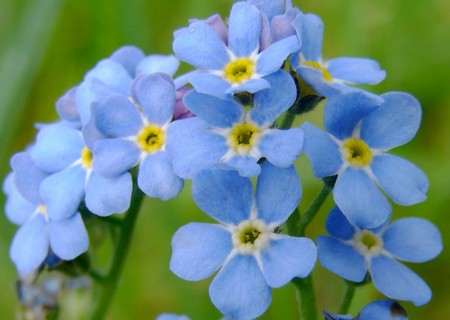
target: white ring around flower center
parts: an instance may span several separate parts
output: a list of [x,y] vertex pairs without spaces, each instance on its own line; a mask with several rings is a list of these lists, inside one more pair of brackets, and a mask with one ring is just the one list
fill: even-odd
[[356,232],[352,240],[354,248],[361,254],[365,256],[378,256],[382,253],[384,245],[382,238],[380,236],[369,230],[362,230]]
[[263,220],[256,219],[254,220],[246,220],[242,222],[233,230],[232,235],[232,241],[235,248],[239,253],[244,254],[251,254],[255,253],[264,249],[269,245],[270,237],[273,232]]

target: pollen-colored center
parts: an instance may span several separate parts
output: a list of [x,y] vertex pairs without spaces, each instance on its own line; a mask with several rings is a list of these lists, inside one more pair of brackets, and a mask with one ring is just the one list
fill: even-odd
[[362,167],[366,166],[370,164],[372,160],[372,152],[368,146],[363,140],[354,138],[350,138],[343,141],[344,143],[341,150],[344,161],[348,161],[351,167]]
[[322,73],[324,81],[330,82],[332,79],[332,77],[328,70],[319,63],[314,61],[307,61],[302,64],[316,69],[320,71]]
[[255,124],[251,122],[247,122],[245,123],[241,123],[235,124],[232,128],[227,140],[230,147],[234,149],[237,153],[242,154],[247,154],[255,144],[260,134],[260,128]]
[[240,84],[247,80],[249,80],[253,74],[254,70],[254,62],[247,58],[238,58],[228,63],[224,69],[225,77],[230,83],[238,83]]
[[165,133],[160,127],[152,125],[148,125],[148,126],[142,129],[139,133],[137,137],[137,142],[140,147],[143,151],[150,152],[154,152],[159,151],[165,142]]
[[238,225],[232,235],[232,239],[234,247],[242,254],[251,254],[258,250],[262,250],[268,246],[270,238],[270,234],[273,233],[268,227],[264,221],[260,220],[245,220]]
[[91,151],[85,146],[82,151],[81,156],[81,161],[82,165],[85,169],[89,169],[92,167],[93,155]]
[[39,205],[37,209],[37,211],[40,215],[41,214],[45,216],[47,214],[47,210],[45,205]]
[[376,235],[376,234],[369,230],[363,230],[356,233],[354,237],[354,241],[357,251],[363,254],[369,254],[375,256],[380,255],[383,248],[383,242],[380,236]]
[[255,242],[258,238],[261,233],[258,229],[252,226],[248,226],[241,232],[240,237],[241,242],[245,244],[248,243],[254,244]]

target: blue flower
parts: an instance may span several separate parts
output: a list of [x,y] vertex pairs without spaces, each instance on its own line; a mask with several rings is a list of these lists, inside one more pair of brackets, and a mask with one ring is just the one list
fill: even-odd
[[254,197],[250,179],[242,177],[233,171],[211,170],[202,171],[193,179],[192,190],[195,203],[206,213],[217,220],[221,224],[197,223],[189,223],[178,230],[171,241],[173,250],[170,266],[171,270],[178,276],[186,280],[193,281],[203,280],[219,270],[210,286],[209,291],[213,303],[223,314],[234,319],[253,319],[265,312],[271,302],[271,289],[283,286],[295,277],[306,277],[314,267],[316,256],[316,248],[310,239],[293,237],[281,234],[275,231],[277,227],[283,224],[299,203],[301,195],[301,185],[294,168],[280,169],[266,162],[262,166],[262,172],[258,179],[256,189],[256,197]]
[[409,94],[398,92],[389,92],[378,97],[367,95],[362,91],[335,96],[327,101],[325,113],[325,132],[306,122],[302,127],[305,135],[304,149],[311,162],[315,176],[320,178],[337,175],[337,180],[333,192],[335,202],[349,220],[357,226],[370,228],[375,227],[386,221],[391,211],[391,205],[379,188],[396,203],[402,205],[412,205],[425,200],[428,183],[426,175],[412,163],[400,157],[386,153],[388,150],[406,143],[414,137],[420,125],[421,109],[417,100]]
[[174,84],[170,78],[160,73],[155,73],[150,75],[143,75],[134,82],[132,90],[133,98],[131,99],[123,95],[112,95],[103,103],[94,106],[93,113],[98,130],[108,139],[100,139],[94,144],[93,155],[95,160],[93,164],[94,170],[104,177],[111,178],[122,175],[134,166],[139,165],[138,182],[139,188],[149,196],[166,200],[174,197],[183,189],[183,180],[174,174],[171,163],[165,151],[165,145],[171,140],[165,132],[170,128],[176,99],[176,94]]
[[102,216],[106,216],[116,213],[123,213],[129,208],[132,189],[132,182],[131,175],[127,172],[113,177],[105,178],[92,169],[95,162],[92,153],[87,147],[84,142],[81,131],[68,126],[63,123],[56,123],[44,127],[39,131],[36,143],[30,150],[31,157],[38,168],[52,174],[43,180],[40,189],[40,194],[46,205],[47,214],[54,219],[64,219],[76,212],[80,204],[84,200],[87,207],[92,213]]
[[397,302],[392,300],[387,299],[385,300],[378,300],[371,303],[364,307],[355,319],[350,315],[342,315],[334,314],[324,311],[324,320],[408,320],[406,312]]
[[294,57],[293,64],[302,80],[318,93],[323,96],[328,97],[334,94],[351,90],[348,84],[376,84],[382,81],[386,77],[386,72],[380,69],[379,64],[372,59],[343,57],[332,59],[326,61],[322,59],[322,48],[323,32],[324,28],[322,20],[317,15],[311,14],[304,14],[302,18],[302,48],[299,54]]
[[212,25],[211,21],[194,21],[189,27],[176,32],[173,47],[176,57],[198,68],[200,72],[194,73],[188,80],[199,93],[210,94],[222,98],[230,95],[235,92],[249,92],[254,93],[270,86],[264,77],[278,71],[289,54],[299,49],[299,42],[296,35],[288,37],[273,43],[265,48],[260,46],[260,40],[263,34],[263,29],[268,27],[259,10],[254,6],[244,2],[239,2],[233,5],[230,15],[227,32],[229,37],[225,38],[224,28],[216,24]]
[[164,314],[160,314],[156,319],[157,320],[190,320],[190,318],[184,315],[171,314],[167,313],[162,313]]
[[359,228],[349,223],[336,206],[330,213],[326,223],[326,227],[331,236],[319,236],[317,242],[320,262],[327,269],[350,281],[357,282],[363,281],[369,271],[374,287],[388,297],[394,299],[411,301],[416,305],[423,305],[431,299],[431,291],[425,282],[411,270],[400,263],[396,259],[411,262],[424,262],[434,258],[442,251],[442,242],[440,234],[437,228],[427,220],[418,218],[406,218],[398,220],[389,225],[386,223],[374,229]]
[[204,169],[219,166],[226,166],[238,171],[243,176],[254,176],[260,173],[259,161],[263,156],[274,165],[285,168],[290,166],[301,153],[303,141],[303,134],[300,128],[294,128],[287,130],[280,130],[272,128],[274,121],[295,102],[296,94],[295,85],[291,77],[282,70],[265,78],[270,83],[271,88],[257,92],[254,96],[253,106],[247,113],[244,106],[231,99],[224,100],[211,96],[192,91],[186,94],[184,102],[188,109],[198,117],[179,121],[175,121],[168,131],[167,151],[172,159],[175,173],[184,178],[191,178],[198,172]]
[[88,249],[89,242],[86,229],[79,213],[74,211],[64,219],[54,219],[48,215],[45,203],[40,196],[39,187],[48,174],[36,167],[28,153],[23,152],[15,155],[11,160],[13,171],[6,179],[4,183],[4,191],[8,197],[5,209],[6,215],[11,222],[21,225],[14,237],[10,249],[10,255],[20,275],[25,276],[36,270],[44,261],[49,253],[49,249],[60,258],[66,260],[72,260]]
[[[97,65],[85,75],[83,82],[76,88],[75,97],[75,102],[82,125],[86,125],[90,121],[91,106],[97,103],[101,103],[108,97],[113,94],[122,94],[129,97],[133,80],[139,76],[145,74],[149,74],[157,72],[161,72],[171,76],[177,71],[180,62],[172,55],[165,56],[161,55],[151,55],[146,57],[139,48],[131,46],[125,46],[115,51],[110,58],[104,59],[97,63]],[[72,114],[65,108],[61,105],[58,109],[65,110],[59,115],[68,114]]]

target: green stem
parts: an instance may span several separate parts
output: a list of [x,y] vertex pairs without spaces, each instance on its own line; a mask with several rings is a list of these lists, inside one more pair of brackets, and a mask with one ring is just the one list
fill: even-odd
[[125,263],[135,224],[144,196],[143,192],[134,183],[130,207],[123,220],[123,224],[120,226],[119,239],[118,239],[113,258],[109,271],[102,284],[100,296],[98,303],[91,319],[96,320],[103,319],[111,302],[117,287],[119,279]]
[[317,313],[317,308],[315,299],[314,288],[311,275],[305,278],[294,278],[292,281],[297,288],[300,299],[300,314],[302,320],[318,320]]
[[317,214],[319,210],[324,203],[331,192],[333,190],[328,187],[329,186],[324,185],[314,199],[312,203],[309,207],[301,217],[298,230],[298,235],[300,236],[304,236],[305,234],[306,228],[311,222]]
[[348,282],[346,288],[339,310],[339,314],[347,314],[351,304],[352,300],[354,296],[355,290],[355,286],[349,283]]
[[296,115],[288,111],[289,112],[286,112],[284,119],[283,119],[281,124],[279,128],[280,129],[289,129],[292,125],[295,119]]

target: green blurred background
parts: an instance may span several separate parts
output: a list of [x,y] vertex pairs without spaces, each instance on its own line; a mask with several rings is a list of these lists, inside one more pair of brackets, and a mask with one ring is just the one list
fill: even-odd
[[[80,82],[84,74],[99,60],[110,55],[118,47],[128,44],[139,46],[146,53],[170,54],[173,30],[186,25],[189,17],[205,18],[217,12],[227,17],[232,0],[170,0],[166,1],[136,0],[1,0],[0,8],[0,176],[4,177],[9,170],[9,157],[34,140],[34,122],[50,122],[58,119],[53,104],[66,90]],[[450,2],[446,0],[324,0],[319,1],[293,1],[305,12],[313,12],[321,16],[325,23],[324,57],[353,56],[370,57],[378,60],[388,75],[383,83],[370,89],[378,93],[395,90],[410,92],[418,98],[423,108],[423,125],[414,141],[392,152],[406,157],[425,171],[431,180],[427,202],[410,207],[394,206],[394,218],[409,216],[425,217],[439,226],[443,236],[445,250],[437,259],[421,264],[409,264],[432,288],[433,300],[421,308],[402,302],[411,319],[450,319],[450,253],[446,249],[450,244],[450,89]],[[219,319],[220,315],[209,300],[207,289],[211,279],[190,283],[177,278],[168,269],[171,236],[181,226],[190,221],[210,221],[191,201],[189,187],[178,198],[166,202],[146,198],[137,227],[124,273],[107,319],[153,319],[161,312],[185,313],[194,319]],[[16,274],[8,255],[9,245],[16,228],[0,215],[0,301],[1,319],[13,319],[18,312],[14,286]],[[340,279],[317,265],[314,275],[319,306],[336,312],[344,287]],[[298,319],[295,291],[291,284],[274,291],[273,303],[262,319]],[[306,158],[302,156],[297,163],[305,191],[300,208],[306,207],[321,186],[314,178]],[[368,302],[382,297],[370,284],[358,290],[350,311],[355,314]],[[64,307],[67,311],[62,319],[71,319],[88,307],[89,294],[70,298]],[[329,201],[307,234],[313,238],[324,232],[323,223],[327,210],[333,204]],[[320,125],[321,113],[317,111],[305,118]]]

